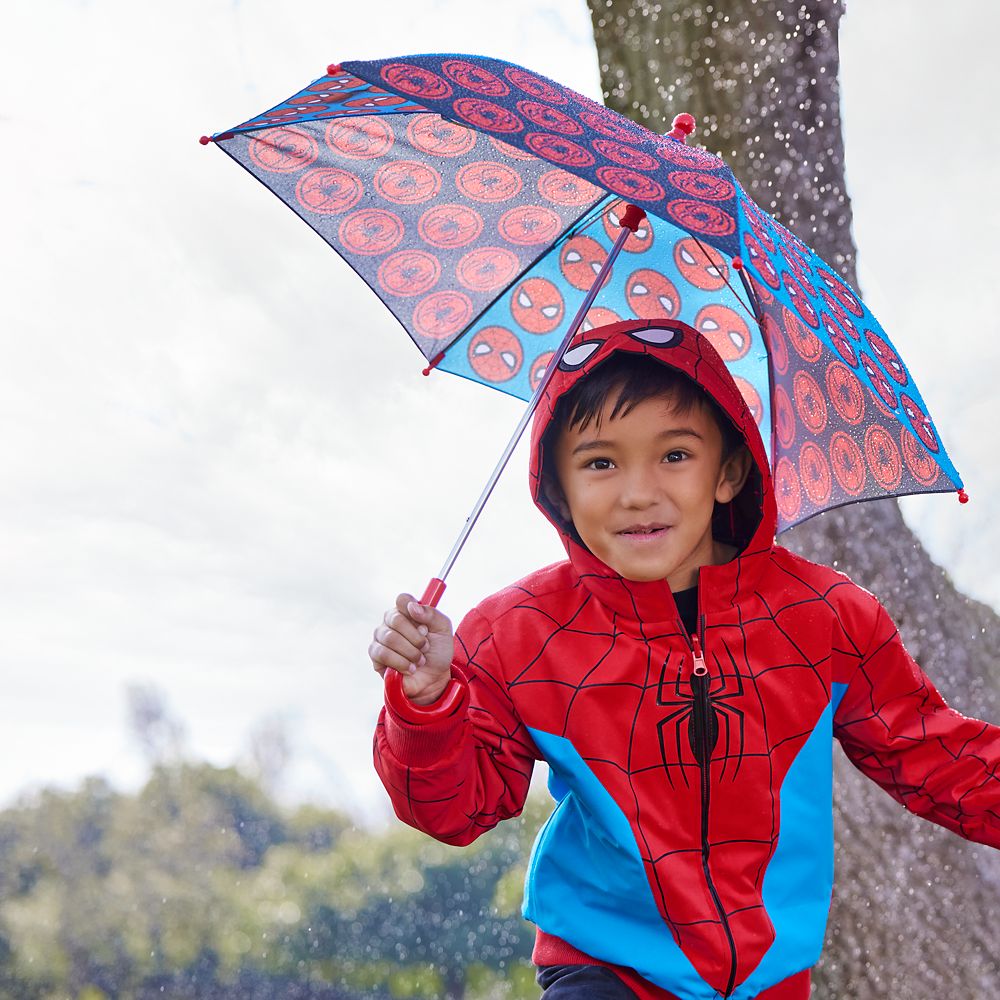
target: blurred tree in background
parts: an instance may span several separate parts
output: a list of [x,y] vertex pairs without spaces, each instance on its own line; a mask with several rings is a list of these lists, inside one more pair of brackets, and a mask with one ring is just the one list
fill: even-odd
[[[840,115],[838,30],[845,5],[839,0],[726,0],[713,3],[678,0],[589,0],[606,105],[659,132],[666,132],[674,115],[686,110],[699,120],[695,138],[727,161],[751,196],[857,286],[851,205],[844,174],[845,154]],[[992,997],[1000,994],[1000,926],[994,918],[1000,869],[996,852],[974,846],[907,813],[837,754],[837,885],[825,956],[814,979],[820,997],[884,998]],[[955,708],[986,719],[999,718],[1000,621],[990,608],[959,593],[903,521],[896,501],[890,500],[843,507],[798,526],[782,540],[811,559],[839,568],[883,600],[911,650]]]

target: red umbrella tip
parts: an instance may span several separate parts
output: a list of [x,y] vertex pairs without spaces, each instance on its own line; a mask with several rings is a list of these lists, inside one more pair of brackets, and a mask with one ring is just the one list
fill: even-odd
[[960,503],[965,504],[969,502],[969,496],[964,488],[958,491],[958,499]]
[[621,228],[625,228],[634,233],[646,215],[645,211],[638,206],[629,203],[626,207],[625,211],[620,220],[619,224]]
[[696,120],[690,113],[681,113],[675,117],[672,123],[672,130],[667,134],[671,137],[683,141],[696,130]]
[[338,74],[342,72],[342,68],[340,64],[329,64],[326,71],[328,75],[332,76]]
[[213,140],[208,136],[202,135],[199,139],[199,143],[202,145],[207,145]]

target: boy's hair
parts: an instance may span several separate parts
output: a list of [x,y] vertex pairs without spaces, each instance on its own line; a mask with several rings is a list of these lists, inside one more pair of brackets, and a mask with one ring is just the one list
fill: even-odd
[[715,400],[687,375],[644,354],[617,352],[576,383],[558,402],[544,439],[543,451],[548,454],[564,428],[584,427],[599,416],[606,403],[617,393],[610,417],[624,416],[646,400],[661,396],[670,396],[676,411],[683,415],[700,404],[710,413],[722,436],[722,459],[727,459],[745,443],[741,434]]

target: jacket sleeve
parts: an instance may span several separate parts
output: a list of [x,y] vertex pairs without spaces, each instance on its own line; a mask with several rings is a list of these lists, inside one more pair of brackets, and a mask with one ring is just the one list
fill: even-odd
[[478,610],[465,617],[456,634],[456,652],[452,667],[452,681],[438,702],[421,708],[408,700],[399,688],[386,688],[386,703],[377,723],[374,745],[375,768],[389,794],[398,818],[441,841],[464,846],[505,818],[518,815],[523,807],[537,750],[512,705],[489,622]]
[[1000,848],[1000,727],[969,718],[950,708],[904,647],[895,625],[874,598],[869,599],[877,608],[874,631],[849,680],[834,717],[834,731],[851,761],[910,811],[974,841]]

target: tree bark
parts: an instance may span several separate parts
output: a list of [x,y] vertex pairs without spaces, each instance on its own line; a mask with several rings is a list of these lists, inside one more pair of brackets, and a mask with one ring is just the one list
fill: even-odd
[[[725,158],[751,196],[812,247],[856,289],[851,203],[846,190],[838,81],[838,28],[844,5],[838,0],[720,0],[716,3],[675,0],[589,0],[606,104],[660,133],[667,131],[675,114],[687,110],[699,121],[694,139]],[[996,851],[970,844],[911,816],[836,754],[837,885],[824,956],[814,975],[814,996],[874,1000],[890,996],[919,1000],[945,996],[985,998],[1000,995],[1000,927],[996,920],[1000,865]],[[1000,717],[997,689],[998,618],[991,609],[960,594],[905,524],[895,501],[878,501],[832,511],[795,528],[781,540],[808,557],[840,569],[881,598],[899,626],[908,647],[956,709],[991,720]]]

